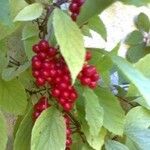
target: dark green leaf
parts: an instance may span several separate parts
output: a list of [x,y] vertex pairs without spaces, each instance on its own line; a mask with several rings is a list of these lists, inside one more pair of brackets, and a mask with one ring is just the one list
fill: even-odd
[[81,12],[78,19],[78,23],[79,25],[83,25],[83,24],[88,22],[89,19],[96,15],[100,14],[100,12],[101,12],[106,8],[111,5],[114,1],[115,0],[106,0],[108,1],[104,0],[86,0],[84,6],[83,4],[83,9],[82,7]]
[[142,31],[149,32],[150,28],[150,21],[147,15],[143,13],[140,13],[137,18],[135,22],[136,25],[138,29]]
[[141,44],[145,41],[143,41],[144,38],[141,32],[136,30],[132,32],[127,36],[125,43],[129,45],[136,45]]
[[102,36],[102,39],[103,37],[105,41],[107,38],[107,32],[105,26],[103,22],[99,16],[95,16],[93,17],[90,19],[89,18],[88,24],[89,28],[98,33]]

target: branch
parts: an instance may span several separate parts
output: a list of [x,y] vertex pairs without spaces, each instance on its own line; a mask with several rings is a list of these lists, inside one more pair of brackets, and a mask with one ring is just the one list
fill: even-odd
[[33,91],[28,89],[25,89],[26,91],[27,92],[31,95],[39,93],[46,90],[46,88],[42,89]]
[[76,132],[77,132],[81,138],[84,143],[86,142],[85,136],[83,132],[81,130],[81,125],[80,124],[70,112],[66,112],[65,110],[65,113],[69,116],[73,123],[76,127],[75,133]]

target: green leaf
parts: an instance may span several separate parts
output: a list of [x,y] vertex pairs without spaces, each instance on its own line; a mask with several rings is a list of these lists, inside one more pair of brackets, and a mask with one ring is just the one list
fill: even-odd
[[3,70],[2,75],[2,79],[6,81],[9,81],[20,75],[22,73],[29,67],[30,63],[28,62],[24,63],[26,64],[20,65],[20,66],[16,68],[16,67],[7,68]]
[[126,146],[131,150],[142,150],[140,149],[139,148],[136,144],[137,143],[134,143],[131,139],[127,138],[126,141]]
[[5,109],[7,111],[17,115],[22,114],[23,114],[26,108],[27,104],[27,99],[26,95],[25,90],[19,81],[15,79],[11,81],[7,82],[2,80],[1,78],[0,81],[0,104],[1,108]]
[[150,28],[150,22],[149,18],[146,14],[142,13],[140,13],[135,21],[136,26],[139,30],[147,32],[149,32]]
[[43,12],[43,8],[42,4],[38,3],[34,3],[34,4],[29,5],[25,7],[25,8],[21,10],[15,18],[14,21],[30,21],[36,19],[41,16]]
[[131,127],[132,128],[128,127],[128,130],[125,131],[125,133],[129,139],[130,138],[140,149],[141,150],[149,150],[150,144],[150,130],[148,129],[144,129],[133,127],[135,128]]
[[109,6],[115,1],[113,0],[106,0],[108,1],[104,0],[91,0],[93,1],[89,0],[86,0],[85,3],[82,8],[77,22],[78,22],[79,25],[83,25],[83,24],[88,22],[89,19],[96,15],[99,15],[100,13],[101,12]]
[[94,136],[97,136],[99,133],[103,124],[103,114],[104,116],[103,108],[100,106],[98,98],[93,91],[89,89],[85,89],[84,94],[83,92],[84,99],[85,97],[84,103],[85,101],[85,114],[86,112],[85,118],[89,126],[90,134]]
[[[143,75],[147,77],[148,78],[150,78],[150,66],[149,62],[150,58],[150,54],[147,55],[138,61],[134,66],[135,68],[139,70],[139,71],[143,73]],[[136,85],[131,84],[128,90],[128,94],[126,95],[131,96],[140,96],[140,94],[135,86]]]
[[150,80],[147,78],[140,72],[132,66],[132,65],[122,58],[118,56],[112,56],[112,58],[111,56],[112,60],[114,63],[131,82],[131,83],[135,85],[135,86],[144,98],[146,102],[148,105],[149,107],[150,105],[150,94],[149,96],[150,90]]
[[146,109],[140,106],[139,106],[137,107],[136,107],[130,110],[126,116],[125,130],[128,130],[128,128],[133,127],[133,128],[135,127],[144,128],[148,128],[150,125],[150,111],[149,111]]
[[7,24],[8,25],[10,21],[10,15],[9,4],[9,0],[1,0],[0,3],[0,11],[1,9],[0,18],[0,23],[5,24]]
[[136,63],[139,59],[143,57],[147,54],[150,53],[148,50],[145,50],[145,43],[143,43],[141,44],[136,45],[129,47],[129,48],[126,54],[126,56],[127,60],[131,62],[132,63]]
[[38,30],[37,26],[32,23],[33,24],[26,24],[24,28],[23,27],[22,36],[22,40],[28,40],[26,39],[31,38],[38,35]]
[[7,60],[6,56],[7,52],[7,49],[5,45],[5,42],[6,41],[2,40],[0,42],[0,63],[1,61],[0,66],[0,74],[1,74],[3,69],[5,68],[7,64]]
[[58,9],[55,9],[54,11],[53,20],[53,24],[56,38],[58,43],[60,47],[60,50],[70,70],[72,78],[72,82],[74,83],[76,78],[78,74],[81,70],[84,63],[85,54],[85,50],[84,46],[83,37],[77,25],[73,22],[69,16],[68,16],[62,11]]
[[0,113],[0,150],[5,150],[6,148],[8,138],[7,135],[7,127],[6,129],[7,125],[5,119],[1,112]]
[[89,144],[94,150],[100,150],[102,147],[104,143],[105,137],[107,133],[105,129],[103,128],[101,128],[101,131],[97,134],[99,135],[94,136],[90,134],[87,124],[86,126],[84,122],[83,129],[84,133]]
[[141,44],[145,41],[143,41],[144,38],[141,32],[137,30],[136,30],[132,32],[127,36],[125,43],[129,45],[136,45]]
[[60,113],[59,111],[54,108],[49,108],[41,114],[37,121],[36,121],[32,131],[31,146],[31,150],[53,150],[64,150],[65,148],[66,135],[66,131],[64,119]]
[[119,0],[125,3],[126,4],[128,4],[137,6],[148,5],[146,4],[150,3],[150,1],[148,0]]
[[108,89],[102,88],[97,88],[96,91],[95,91],[99,99],[99,102],[102,107],[104,110],[104,121],[103,126],[111,132],[115,133],[113,134],[122,135],[123,133],[124,126],[125,120],[125,116],[124,112],[119,103],[117,99]]
[[39,36],[38,31],[39,33],[37,26],[34,24],[29,23],[25,25],[22,32],[22,38],[24,46],[25,52],[29,60],[31,60],[34,55],[35,55],[33,51],[32,50],[32,46],[39,41]]
[[22,120],[20,125],[19,126],[18,130],[15,137],[14,144],[14,150],[30,150],[30,148],[31,134],[33,125],[32,114],[32,110],[30,110],[25,116],[23,120]]
[[95,16],[93,17],[90,19],[89,18],[88,24],[89,28],[98,33],[102,36],[102,39],[103,37],[105,41],[107,38],[107,32],[105,26],[103,22],[99,16]]
[[105,146],[106,150],[129,150],[128,147],[127,147],[123,144],[116,141],[111,140],[107,140],[107,143],[106,141]]

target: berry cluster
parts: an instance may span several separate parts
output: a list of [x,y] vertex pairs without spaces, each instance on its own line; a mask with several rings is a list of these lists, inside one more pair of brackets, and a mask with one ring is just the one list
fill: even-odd
[[70,3],[69,9],[71,13],[71,17],[73,21],[76,21],[77,19],[78,14],[79,16],[81,6],[84,4],[85,0],[72,0],[71,5]]
[[64,117],[66,125],[66,149],[64,150],[70,150],[70,146],[72,145],[72,136],[71,138],[72,134],[72,131],[70,125],[71,125],[71,121],[69,117],[66,115],[64,115]]
[[[88,86],[90,88],[94,89],[97,85],[97,83],[99,79],[99,75],[97,71],[95,66],[87,64],[84,65],[82,70],[78,76],[78,78],[83,86]],[[86,61],[89,61],[92,57],[92,55],[90,51],[87,51],[86,54]]]
[[59,52],[58,51],[58,50],[48,44],[48,42],[44,40],[41,40],[39,43],[33,46],[33,51],[38,54],[34,56],[32,60],[32,65],[33,75],[36,79],[36,82],[37,86],[42,86],[46,84],[47,83],[49,84],[51,88],[50,92],[51,94],[63,108],[66,111],[71,111],[73,107],[74,103],[78,96],[76,91],[74,87],[71,84],[71,80],[70,73],[66,64],[63,58]]
[[49,105],[48,101],[46,97],[41,97],[39,101],[34,105],[33,119],[35,122],[36,120],[40,115],[43,111],[49,107],[50,107],[50,103]]

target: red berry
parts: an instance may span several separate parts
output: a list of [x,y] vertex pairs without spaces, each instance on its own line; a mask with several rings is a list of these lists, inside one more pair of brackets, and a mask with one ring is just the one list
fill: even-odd
[[72,139],[70,138],[69,137],[66,141],[66,146],[69,147],[72,143]]
[[49,69],[46,69],[42,70],[42,76],[47,79],[49,76],[50,78],[50,73]]
[[90,82],[89,87],[92,89],[96,88],[97,84],[97,82]]
[[98,81],[99,79],[99,75],[100,74],[96,73],[92,75],[91,78],[92,81]]
[[80,7],[84,4],[85,0],[74,0],[72,1],[78,3],[78,4]]
[[86,54],[86,61],[89,61],[92,57],[92,53],[89,51],[87,51]]
[[42,65],[41,61],[37,60],[33,61],[32,62],[32,67],[35,69],[39,69],[43,66]]
[[88,66],[83,69],[83,74],[90,77],[91,76],[96,73],[97,73],[96,68],[93,66]]
[[67,99],[69,98],[69,92],[67,91],[63,91],[61,95],[62,98]]
[[51,57],[55,56],[57,52],[57,49],[56,49],[52,47],[51,46],[48,50],[48,56]]
[[79,8],[78,3],[73,2],[75,3],[71,3],[69,7],[69,10],[73,13],[79,14],[80,10],[80,6]]
[[41,60],[42,60],[46,59],[47,55],[46,53],[42,52],[41,52],[36,56]]
[[72,107],[73,106],[69,103],[65,103],[63,106],[64,110],[67,111],[71,111]]
[[92,80],[88,77],[83,77],[85,76],[81,77],[81,84],[84,85],[89,85],[91,81]]
[[37,87],[38,86],[44,86],[45,82],[45,79],[40,77],[39,76],[36,80]]
[[40,115],[41,113],[37,111],[36,110],[33,114],[33,121],[37,121],[36,120]]
[[43,52],[48,51],[49,47],[49,45],[48,41],[45,40],[41,40],[38,44],[41,52],[42,50]]
[[61,96],[60,95],[60,90],[58,89],[53,89],[52,92],[52,96],[57,97]]
[[33,78],[34,77],[36,78],[40,76],[40,72],[37,70],[36,70],[32,71]]
[[40,49],[38,45],[39,44],[35,44],[35,46],[34,44],[32,48],[33,52],[38,53],[40,52]]
[[71,16],[72,20],[74,21],[78,20],[77,19],[78,14],[74,13],[72,13]]

